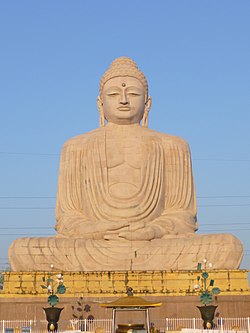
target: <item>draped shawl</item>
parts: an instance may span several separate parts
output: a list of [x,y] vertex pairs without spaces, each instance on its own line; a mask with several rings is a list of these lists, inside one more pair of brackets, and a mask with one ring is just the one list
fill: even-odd
[[169,214],[169,212],[187,212],[191,214],[193,221],[196,214],[196,206],[190,154],[188,145],[184,140],[147,129],[147,135],[142,135],[141,140],[143,155],[141,162],[141,181],[137,192],[128,198],[118,198],[111,195],[109,191],[106,146],[106,131],[105,127],[71,139],[64,145],[61,156],[56,213],[57,217],[57,230],[60,231],[61,226],[81,220],[90,222],[101,221],[105,222],[114,221],[152,221],[163,214]]

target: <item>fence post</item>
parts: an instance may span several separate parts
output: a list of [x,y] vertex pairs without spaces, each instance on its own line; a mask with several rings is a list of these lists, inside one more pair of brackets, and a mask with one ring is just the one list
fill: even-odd
[[196,329],[196,325],[195,318],[193,318],[193,329]]
[[168,318],[165,318],[166,324],[165,332],[167,329],[168,331],[168,325],[169,327],[168,322]]
[[225,330],[224,329],[223,324],[223,318],[221,318],[221,331]]
[[84,322],[84,330],[86,333],[87,329],[87,319],[85,317]]
[[247,327],[248,333],[250,333],[250,317],[247,317]]

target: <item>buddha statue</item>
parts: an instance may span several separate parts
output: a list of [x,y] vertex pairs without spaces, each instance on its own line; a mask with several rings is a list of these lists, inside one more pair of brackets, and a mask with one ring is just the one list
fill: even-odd
[[56,236],[48,237],[21,238],[14,241],[9,250],[9,260],[13,271],[47,271],[52,263],[55,269],[67,271],[106,271],[129,270],[187,270],[196,269],[197,263],[205,258],[212,263],[214,269],[237,269],[241,262],[243,250],[241,242],[231,234],[218,234],[208,235],[196,234],[198,226],[196,215],[196,197],[192,171],[190,151],[188,144],[181,138],[148,129],[148,116],[151,104],[151,98],[148,94],[148,86],[147,79],[131,58],[122,57],[113,61],[110,67],[103,76],[100,82],[100,93],[97,102],[100,118],[99,128],[68,140],[63,146],[60,164],[56,210]]

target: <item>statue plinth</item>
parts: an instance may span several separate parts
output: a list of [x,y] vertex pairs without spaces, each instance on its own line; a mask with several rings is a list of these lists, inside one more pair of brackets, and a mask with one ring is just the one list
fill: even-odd
[[[151,302],[162,302],[162,307],[151,310],[151,320],[163,318],[198,318],[199,314],[196,306],[200,304],[199,297],[192,289],[197,282],[197,271],[177,271],[173,272],[159,271],[142,271],[130,272],[68,272],[64,273],[64,283],[67,288],[67,292],[60,297],[60,307],[65,307],[62,316],[62,321],[72,319],[72,304],[77,306],[80,296],[82,304],[91,306],[91,314],[97,319],[111,319],[112,315],[112,311],[100,307],[100,303],[111,301],[126,295],[127,286],[131,286],[136,293],[135,296],[142,297]],[[25,319],[31,319],[44,320],[44,314],[42,308],[46,306],[48,295],[41,287],[43,277],[46,272],[4,272],[4,290],[0,292],[0,319],[10,320],[13,319],[13,310],[17,320]],[[220,286],[221,292],[218,297],[220,317],[248,317],[250,305],[250,291],[247,278],[248,271],[244,270],[231,270],[229,271],[209,271],[209,276],[216,281],[216,285]],[[134,322],[141,318],[141,313],[139,318],[135,317]]]
[[[194,291],[194,286],[197,282],[197,271],[131,271],[123,272],[119,271],[107,272],[63,272],[64,283],[67,288],[67,292],[62,297],[75,297],[79,296],[90,297],[114,297],[123,296],[126,291],[128,286],[132,288],[135,294],[142,296],[193,296],[198,294]],[[42,278],[50,272],[4,272],[4,288],[0,295],[9,296],[17,295],[24,296],[47,297],[47,292],[41,288]],[[248,270],[210,270],[208,275],[216,281],[216,286],[217,284],[221,291],[220,295],[241,295],[243,294],[250,295],[250,291],[247,278]]]

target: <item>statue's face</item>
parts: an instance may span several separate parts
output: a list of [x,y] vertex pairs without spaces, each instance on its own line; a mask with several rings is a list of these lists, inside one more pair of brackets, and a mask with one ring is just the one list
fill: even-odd
[[117,77],[109,80],[105,83],[102,94],[101,98],[102,108],[104,115],[108,122],[119,124],[131,124],[140,123],[144,112],[146,102],[145,89],[141,82],[137,79],[132,77]]

